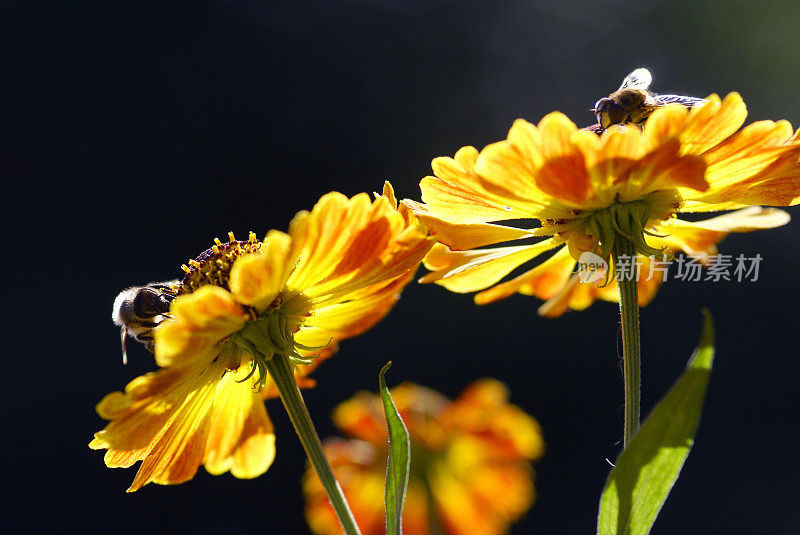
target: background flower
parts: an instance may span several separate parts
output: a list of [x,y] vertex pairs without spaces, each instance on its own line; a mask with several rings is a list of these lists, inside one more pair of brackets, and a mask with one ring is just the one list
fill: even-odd
[[[508,403],[509,393],[503,384],[491,379],[484,379],[471,384],[452,402],[432,390],[410,383],[404,383],[392,390],[393,400],[408,429],[411,442],[411,469],[403,525],[405,532],[422,535],[431,532],[430,526],[439,525],[439,533],[453,535],[489,535],[505,533],[509,525],[527,511],[534,501],[533,472],[530,463],[542,455],[544,447],[538,423],[519,408]],[[378,535],[385,533],[384,490],[388,438],[380,399],[375,395],[363,392],[336,407],[333,416],[335,424],[353,439],[328,439],[325,443],[325,451],[350,503],[354,515],[364,535]],[[306,516],[313,531],[318,534],[331,535],[341,532],[316,475],[309,468],[304,478],[304,491],[307,499]]]

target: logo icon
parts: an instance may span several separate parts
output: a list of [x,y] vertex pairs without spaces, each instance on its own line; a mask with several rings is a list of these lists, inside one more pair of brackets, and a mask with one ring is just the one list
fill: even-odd
[[593,283],[605,279],[608,268],[608,262],[601,257],[591,252],[587,251],[580,255],[578,263],[578,272],[580,283]]

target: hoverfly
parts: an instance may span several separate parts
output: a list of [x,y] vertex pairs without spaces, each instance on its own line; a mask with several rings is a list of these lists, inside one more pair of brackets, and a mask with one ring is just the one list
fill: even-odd
[[625,77],[619,89],[608,96],[597,101],[592,110],[596,115],[598,124],[587,128],[599,133],[613,124],[633,124],[641,126],[656,108],[672,103],[678,103],[690,108],[705,104],[708,100],[700,98],[676,95],[659,95],[648,90],[652,80],[650,72],[644,68],[638,68]]
[[137,341],[141,343],[152,353],[155,347],[154,330],[159,324],[167,318],[171,302],[177,295],[180,284],[179,280],[157,282],[142,286],[136,286],[125,289],[115,298],[112,315],[113,322],[121,328],[121,336],[123,363],[127,363],[126,340],[129,335]]

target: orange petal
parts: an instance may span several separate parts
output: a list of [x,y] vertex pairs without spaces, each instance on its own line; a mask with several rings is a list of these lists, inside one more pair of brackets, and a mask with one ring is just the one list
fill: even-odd
[[510,394],[505,384],[493,379],[486,378],[475,381],[465,388],[455,401],[444,410],[441,417],[448,425],[469,431],[491,439],[494,444],[493,452],[504,458],[523,457],[530,459],[540,458],[544,451],[544,444],[541,434],[541,429],[537,422],[518,407],[509,403]]
[[[525,210],[515,207],[513,203],[501,197],[489,194],[482,189],[464,189],[446,182],[436,177],[428,176],[419,181],[425,208],[431,213],[455,223],[470,223],[505,220],[517,217],[527,217]],[[413,201],[404,200],[403,202],[416,213],[419,205],[412,204]]]
[[638,161],[636,166],[632,167],[628,175],[619,178],[617,186],[620,200],[624,202],[636,200],[651,192],[662,189],[670,189],[681,186],[704,192],[709,186],[704,177],[706,169],[706,162],[700,157],[692,155],[679,156],[680,144],[675,138],[666,142],[654,151],[648,154]]
[[339,404],[334,410],[332,417],[334,424],[340,429],[346,432],[353,437],[376,444],[382,444],[386,439],[387,435],[385,422],[375,410],[375,394],[360,392],[350,399]]
[[544,192],[562,202],[578,206],[583,206],[588,198],[594,193],[587,169],[585,160],[582,153],[575,153],[557,157],[549,160],[541,167],[536,175],[536,185]]
[[396,277],[405,277],[414,269],[436,240],[428,236],[427,229],[408,213],[405,207],[396,208],[386,197],[380,197],[371,204],[367,195],[358,195],[350,199],[338,194],[328,194],[321,199],[304,221],[302,226],[292,224],[290,233],[301,251],[295,269],[286,284],[288,288],[303,292],[307,298],[317,301],[321,299],[336,300],[362,288],[382,283]]

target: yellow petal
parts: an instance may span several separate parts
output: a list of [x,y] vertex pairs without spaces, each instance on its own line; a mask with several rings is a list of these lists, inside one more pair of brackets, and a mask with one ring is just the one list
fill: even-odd
[[384,317],[396,303],[402,290],[414,274],[410,272],[404,277],[390,279],[388,283],[384,282],[346,295],[339,295],[340,299],[334,300],[312,306],[312,311],[295,336],[295,340],[301,344],[313,347],[324,346],[332,340],[338,341],[355,336],[369,329]]
[[539,123],[538,128],[541,133],[541,149],[545,159],[552,159],[574,153],[574,148],[571,141],[573,136],[578,130],[575,124],[571,121],[563,114],[559,112],[552,112],[543,117]]
[[655,236],[648,240],[650,245],[656,248],[664,248],[674,253],[682,251],[698,259],[704,264],[708,262],[710,256],[717,254],[716,244],[720,242],[729,232],[747,232],[781,226],[789,222],[790,218],[789,214],[779,209],[754,206],[702,221],[690,222],[677,219],[672,219],[655,227],[652,232],[665,237]]
[[756,206],[753,206],[718,216],[710,219],[694,222],[680,222],[686,226],[724,232],[747,232],[777,227],[787,224],[791,218],[787,212],[776,208]]
[[434,271],[419,279],[424,283],[434,282],[454,292],[463,293],[484,289],[494,284],[517,267],[542,253],[559,245],[560,241],[551,239],[533,245],[466,251],[451,251],[445,246],[437,243],[425,259],[425,266]]
[[156,346],[155,350],[156,360],[160,367],[175,365],[187,365],[198,359],[203,359],[216,350],[218,343],[224,338],[241,329],[249,319],[247,313],[228,291],[214,285],[206,285],[191,294],[180,296],[171,303],[170,313],[173,317],[160,324],[155,331]]
[[576,262],[569,253],[567,248],[563,248],[547,260],[534,268],[513,279],[495,286],[475,295],[475,303],[481,305],[490,303],[509,296],[517,292],[526,295],[533,295],[543,299],[548,299],[557,293],[567,281],[575,266]]
[[[679,139],[685,128],[689,112],[685,107],[679,104],[670,104],[659,108],[654,111],[647,120],[643,129],[643,145],[648,151],[656,148],[666,141],[676,138]],[[717,96],[716,105],[713,100],[705,105],[710,106],[718,105],[719,100]]]
[[[576,295],[576,293],[585,292],[586,288],[581,286],[579,275],[575,274],[570,276],[567,281],[556,295],[549,299],[538,308],[537,312],[540,316],[553,318],[558,317],[565,313],[569,307],[570,303]],[[585,300],[578,300],[581,304],[585,304]]]
[[237,380],[244,379],[249,371],[246,367],[242,367],[236,372],[226,373],[218,384],[211,415],[203,463],[209,473],[216,475],[229,471],[237,478],[254,478],[264,473],[273,462],[275,454],[275,439],[273,427],[260,396],[246,383],[238,383]]
[[[475,172],[478,176],[483,190],[488,193],[484,195],[506,210],[507,214],[503,219],[514,217],[529,217],[546,203],[547,199],[537,186],[534,178],[538,170],[533,161],[525,160],[518,149],[509,141],[505,140],[488,145],[482,150],[475,165]],[[479,189],[477,193],[483,193]]]
[[242,256],[235,261],[230,274],[230,284],[231,292],[240,303],[252,306],[259,312],[263,312],[274,300],[283,288],[293,269],[299,253],[298,247],[292,247],[292,240],[288,235],[271,229],[266,238],[263,247],[258,253]]
[[435,236],[438,242],[446,245],[453,250],[466,250],[507,241],[527,238],[533,236],[531,230],[486,223],[469,223],[455,224],[434,215],[429,215],[428,211],[421,207],[425,205],[417,205],[414,209],[416,215],[423,224],[427,226],[433,236]]
[[533,173],[544,163],[545,157],[542,153],[542,137],[540,132],[537,127],[522,119],[516,119],[512,125],[507,137],[509,142],[519,153],[524,161],[528,161],[529,172]]
[[721,101],[717,95],[713,94],[707,98],[708,102],[702,106],[694,107],[689,111],[685,129],[681,133],[680,139],[688,153],[695,154],[701,154],[734,134],[742,125],[747,115],[746,107],[738,93],[732,92]]
[[[205,368],[168,369],[141,377],[129,384],[125,393],[130,402],[127,412],[114,414],[117,418],[96,434],[90,445],[93,449],[108,448],[104,461],[110,467],[127,467],[138,461],[143,461],[129,490],[134,491],[149,482],[164,484],[174,484],[186,481],[193,477],[202,461],[208,429],[210,410],[213,404],[217,381],[223,367],[217,363]],[[106,397],[97,411],[102,414],[106,412],[102,406],[110,398]]]

